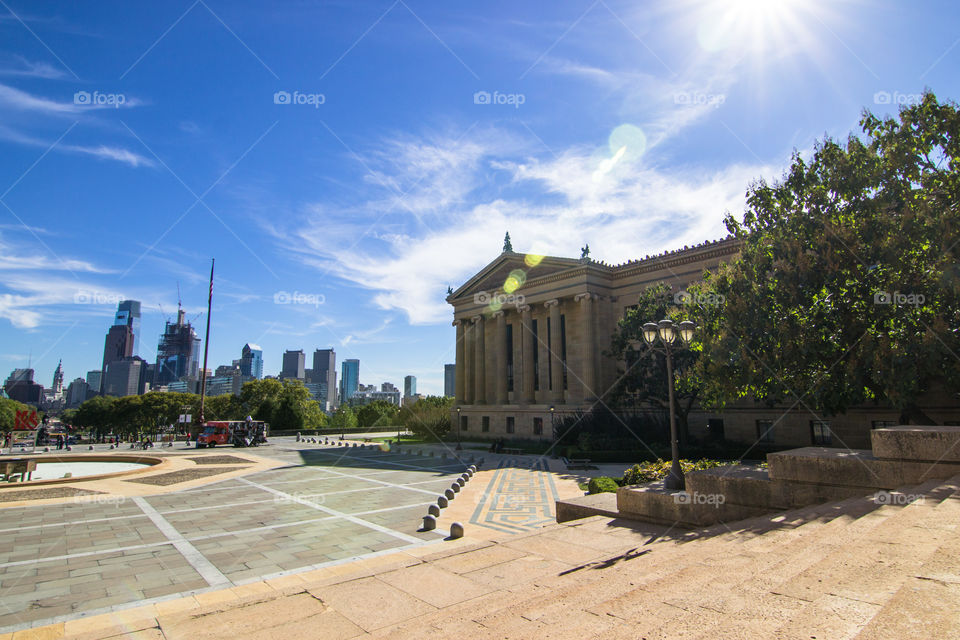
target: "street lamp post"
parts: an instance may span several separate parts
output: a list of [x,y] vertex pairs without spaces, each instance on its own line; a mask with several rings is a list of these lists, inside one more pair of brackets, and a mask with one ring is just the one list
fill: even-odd
[[[685,486],[684,474],[680,465],[679,446],[675,412],[674,385],[672,351],[678,338],[681,347],[687,347],[693,338],[697,326],[692,321],[686,320],[676,324],[667,318],[657,323],[649,322],[644,324],[642,330],[644,342],[652,349],[665,354],[666,360],[669,410],[672,465],[670,473],[665,479],[664,487],[670,490],[683,490]],[[656,346],[658,340],[661,346]]]
[[461,407],[458,406],[456,409],[457,413],[457,442],[456,451],[462,451],[461,436]]

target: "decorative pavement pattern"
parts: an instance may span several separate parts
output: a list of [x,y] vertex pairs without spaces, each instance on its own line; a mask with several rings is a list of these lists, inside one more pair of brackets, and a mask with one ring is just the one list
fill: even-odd
[[505,533],[525,533],[555,521],[553,506],[558,498],[557,491],[547,461],[541,457],[533,460],[507,458],[500,461],[498,467],[471,518],[471,523]]
[[[358,448],[295,449],[272,446],[268,455],[288,465],[167,494],[138,497],[85,495],[57,504],[9,507],[0,511],[0,633],[197,594],[437,542],[446,534],[441,531],[418,532],[423,512],[464,468],[465,462]],[[523,482],[522,476],[509,476],[511,482]]]

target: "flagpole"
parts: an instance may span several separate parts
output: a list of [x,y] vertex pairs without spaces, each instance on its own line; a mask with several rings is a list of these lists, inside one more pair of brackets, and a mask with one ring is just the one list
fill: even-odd
[[205,421],[204,408],[205,410],[205,398],[206,376],[209,346],[210,328],[210,318],[211,314],[214,268],[215,259],[211,258],[211,264],[210,281],[208,297],[208,310],[206,324],[206,332],[204,350],[203,369],[201,373],[200,413],[199,420],[202,429]]

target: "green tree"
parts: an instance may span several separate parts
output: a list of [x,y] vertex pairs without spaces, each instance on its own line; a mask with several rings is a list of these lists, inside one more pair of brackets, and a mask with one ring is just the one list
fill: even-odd
[[330,429],[341,431],[357,428],[357,419],[355,414],[352,409],[348,406],[341,405],[334,413],[329,422]]
[[394,404],[384,400],[377,400],[368,404],[361,406],[356,412],[358,427],[371,427],[375,425],[392,425],[397,423],[397,417],[400,409]]
[[98,440],[102,437],[114,431],[114,413],[112,409],[115,398],[104,396],[96,396],[81,404],[78,408],[75,419],[76,425],[88,431]]
[[955,389],[960,381],[960,297],[960,162],[960,115],[954,103],[941,103],[928,91],[919,103],[902,109],[897,117],[880,119],[866,111],[860,123],[866,139],[851,135],[844,144],[828,138],[817,144],[809,162],[796,154],[784,178],[772,184],[761,181],[751,186],[742,223],[727,215],[728,230],[743,242],[740,257],[707,279],[706,286],[726,300],[720,312],[705,315],[703,328],[705,356],[701,361],[709,403],[718,406],[744,396],[771,403],[786,400],[832,415],[864,402],[878,402],[901,410],[901,421],[929,421],[921,406],[927,392]]
[[270,420],[269,413],[262,407],[266,403],[271,403],[267,406],[271,412],[279,400],[285,386],[280,380],[269,378],[267,379],[250,381],[243,384],[240,394],[240,402],[245,412],[259,420]]
[[0,431],[7,433],[14,430],[15,426],[16,413],[19,411],[32,410],[32,408],[17,401],[7,398],[0,398]]
[[450,432],[452,426],[451,419],[451,412],[454,402],[453,397],[428,396],[402,409],[399,416],[400,420],[405,427],[416,435],[425,439],[441,439]]

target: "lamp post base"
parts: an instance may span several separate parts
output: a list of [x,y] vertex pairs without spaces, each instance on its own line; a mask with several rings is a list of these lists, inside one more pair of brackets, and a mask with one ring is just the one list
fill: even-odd
[[664,487],[669,490],[685,490],[685,478],[681,470],[672,469],[670,473],[666,477],[664,481]]

